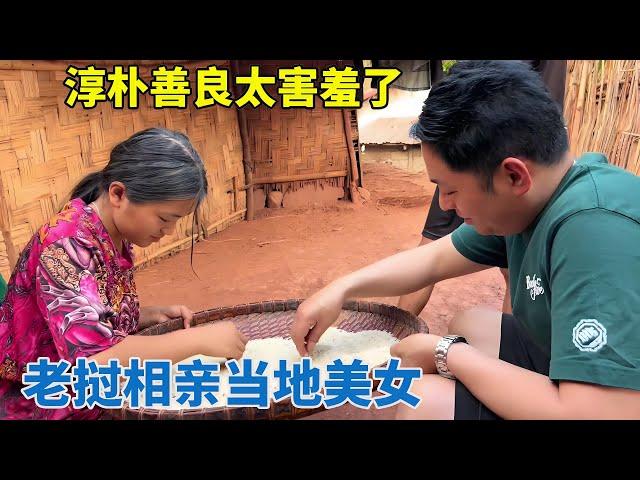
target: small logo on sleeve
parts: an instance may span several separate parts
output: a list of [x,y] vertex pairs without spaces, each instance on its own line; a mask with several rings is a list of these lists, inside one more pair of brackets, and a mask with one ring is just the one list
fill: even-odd
[[589,352],[595,352],[601,349],[607,342],[607,332],[605,327],[595,319],[581,319],[573,329],[573,343],[580,351]]

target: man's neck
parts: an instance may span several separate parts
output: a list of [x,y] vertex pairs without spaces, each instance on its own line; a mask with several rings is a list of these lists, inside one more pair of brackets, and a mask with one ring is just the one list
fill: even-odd
[[535,214],[532,219],[532,221],[545,209],[551,199],[554,195],[562,181],[575,163],[574,157],[567,153],[561,162],[551,167],[545,167],[539,171],[536,180],[537,188],[532,200]]

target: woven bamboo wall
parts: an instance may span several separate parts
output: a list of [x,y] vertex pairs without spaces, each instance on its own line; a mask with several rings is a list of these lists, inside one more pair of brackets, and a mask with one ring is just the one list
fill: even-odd
[[[189,70],[189,79],[194,93],[195,67],[214,64],[227,66],[224,61],[212,61],[196,64],[160,60],[156,61],[131,61],[103,63],[92,61],[0,61],[0,227],[2,234],[0,245],[0,272],[7,280],[19,253],[36,230],[52,216],[66,199],[72,187],[85,174],[103,168],[114,145],[139,130],[154,126],[161,126],[181,131],[189,136],[206,164],[209,183],[208,197],[202,208],[203,223],[211,233],[244,218],[246,200],[244,192],[235,199],[227,191],[244,184],[241,142],[236,110],[219,107],[196,109],[192,104],[196,93],[188,97],[188,109],[153,109],[153,98],[150,94],[140,95],[140,108],[116,110],[110,102],[99,103],[95,109],[86,110],[78,103],[73,109],[65,105],[64,101],[69,91],[63,84],[66,68],[72,64],[78,67],[94,64],[112,71],[112,64],[141,66],[139,76],[149,84],[151,78],[150,69],[163,64],[169,66],[180,64]],[[138,265],[173,250],[190,245],[191,217],[180,220],[175,234],[145,249],[136,248]]]
[[[281,107],[281,97],[277,92],[279,81],[275,84],[264,88],[277,103],[271,108],[261,105],[254,109],[250,106],[246,106],[251,156],[255,169],[253,174],[255,183],[277,183],[301,181],[319,178],[343,178],[347,176],[349,165],[349,151],[344,129],[342,109],[336,108],[323,108],[322,101],[318,95],[315,99],[315,108],[311,109],[296,108],[286,109]],[[261,75],[272,75],[277,77],[277,71],[279,67],[291,68],[295,65],[301,65],[305,68],[315,68],[318,72],[318,86],[322,78],[321,70],[333,66],[343,69],[345,65],[332,61],[285,60],[287,61],[240,61],[240,73],[247,76],[251,65],[259,65]]]
[[588,61],[569,61],[567,71],[567,87],[565,97],[565,117],[568,124],[572,153],[577,154],[589,151],[597,151],[606,154],[610,162],[628,170],[635,174],[640,174],[640,60],[590,60]]

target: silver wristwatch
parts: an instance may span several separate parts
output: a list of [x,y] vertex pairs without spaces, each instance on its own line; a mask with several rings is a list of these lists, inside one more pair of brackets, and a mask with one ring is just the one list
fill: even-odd
[[466,339],[464,337],[457,335],[446,335],[437,343],[435,350],[435,363],[438,373],[445,378],[453,379],[457,378],[447,369],[447,356],[450,346],[454,343],[462,342],[467,343]]

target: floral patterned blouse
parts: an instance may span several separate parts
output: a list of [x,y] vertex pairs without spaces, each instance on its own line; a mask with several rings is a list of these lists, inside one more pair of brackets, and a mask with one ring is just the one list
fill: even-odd
[[74,364],[77,357],[88,357],[111,347],[137,329],[139,316],[139,303],[133,276],[133,254],[131,244],[125,240],[122,253],[116,249],[107,231],[96,212],[77,197],[67,203],[64,208],[35,234],[22,252],[8,284],[8,291],[0,307],[0,419],[90,419],[99,417],[103,411],[99,408],[74,410],[71,403],[64,409],[46,409],[38,407],[33,399],[27,400],[19,390],[25,386],[20,382],[27,363],[37,361],[38,357],[47,357],[54,361],[64,359]]

